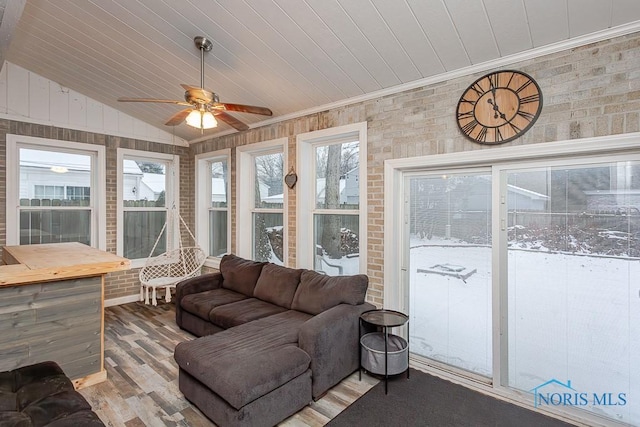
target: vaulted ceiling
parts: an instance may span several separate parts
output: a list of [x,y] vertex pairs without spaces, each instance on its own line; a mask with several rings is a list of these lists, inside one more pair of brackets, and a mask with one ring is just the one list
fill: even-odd
[[[254,126],[390,90],[484,63],[617,28],[624,32],[640,31],[640,0],[630,0],[26,0],[21,16],[0,24],[0,38],[3,27],[9,27],[11,42],[5,53],[0,39],[0,54],[9,61],[187,140],[200,139],[200,132],[182,123],[173,129],[164,126],[165,121],[182,107],[169,104],[117,103],[117,97],[146,97],[182,100],[185,93],[179,84],[200,85],[200,53],[192,39],[202,34],[212,40],[214,48],[205,55],[205,87],[217,93],[221,101],[270,107],[274,118],[234,112],[236,118]],[[206,136],[220,135],[234,130],[222,122],[219,127],[205,132]],[[7,0],[21,4],[25,0]]]

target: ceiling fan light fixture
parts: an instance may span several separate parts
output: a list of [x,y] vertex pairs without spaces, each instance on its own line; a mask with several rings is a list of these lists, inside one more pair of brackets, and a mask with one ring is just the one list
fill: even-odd
[[186,118],[186,123],[190,126],[199,129],[209,129],[217,127],[217,121],[214,116],[211,112],[198,110],[192,110]]

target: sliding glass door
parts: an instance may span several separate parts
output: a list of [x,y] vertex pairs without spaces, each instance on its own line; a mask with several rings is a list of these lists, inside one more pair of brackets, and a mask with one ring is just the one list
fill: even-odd
[[410,348],[414,358],[422,363],[480,381],[540,408],[580,417],[598,416],[605,424],[612,420],[640,426],[640,155],[551,159],[500,164],[486,169],[437,169],[404,173],[404,228],[408,287],[404,286],[411,325]]
[[621,421],[640,424],[640,261],[640,162],[619,161],[566,166],[516,168],[503,171],[508,189],[506,194],[508,282],[508,387],[532,393],[536,406],[577,407]]
[[410,296],[411,350],[416,354],[444,364],[485,376],[490,377],[492,372],[491,315],[491,174],[487,171],[464,173],[412,175],[407,181],[410,245]]

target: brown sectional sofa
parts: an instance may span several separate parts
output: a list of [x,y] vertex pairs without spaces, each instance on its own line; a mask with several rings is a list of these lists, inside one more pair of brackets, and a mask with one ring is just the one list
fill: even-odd
[[176,347],[174,356],[179,366],[179,386],[184,395],[219,426],[267,426],[276,424],[301,409],[358,368],[358,320],[360,313],[376,307],[364,302],[369,279],[364,275],[329,277],[311,270],[287,268],[268,263],[249,261],[233,255],[226,255],[221,261],[220,272],[207,274],[178,283],[176,291],[176,320],[180,327],[200,337],[192,341],[181,343]]

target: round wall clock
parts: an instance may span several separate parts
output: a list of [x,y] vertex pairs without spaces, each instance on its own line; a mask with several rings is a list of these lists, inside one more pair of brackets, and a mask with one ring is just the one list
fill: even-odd
[[475,142],[486,144],[498,144],[510,141],[520,136],[530,129],[540,115],[542,107],[542,95],[539,85],[528,75],[519,71],[507,70],[490,73],[478,79],[464,91],[458,103],[457,110],[457,122],[460,129],[466,137]]

